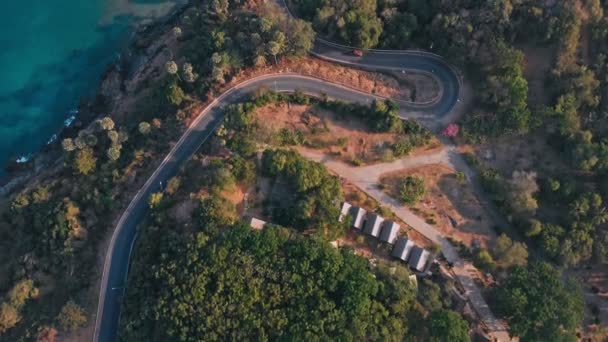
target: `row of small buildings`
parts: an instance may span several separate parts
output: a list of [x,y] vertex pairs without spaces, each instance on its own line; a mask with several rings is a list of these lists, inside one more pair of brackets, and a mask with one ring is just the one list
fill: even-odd
[[375,213],[369,213],[362,207],[354,206],[347,202],[343,202],[341,208],[340,217],[340,221],[349,216],[352,218],[352,227],[361,231],[366,234],[379,239],[379,241],[393,245],[391,256],[402,261],[407,263],[409,267],[419,272],[426,272],[432,261],[432,254],[428,251],[416,245],[410,240],[406,238],[399,237],[400,225],[392,220],[387,220]]

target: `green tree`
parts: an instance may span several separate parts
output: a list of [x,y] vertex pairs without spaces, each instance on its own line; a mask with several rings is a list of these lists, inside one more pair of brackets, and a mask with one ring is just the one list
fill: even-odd
[[165,97],[168,103],[172,105],[179,106],[185,100],[186,96],[184,92],[179,86],[176,82],[170,82],[165,91]]
[[462,319],[460,315],[454,311],[442,309],[431,313],[428,318],[429,326],[429,340],[432,342],[469,342],[470,340],[468,323]]
[[112,161],[115,161],[119,159],[121,154],[121,145],[117,145],[115,144],[108,148],[107,153],[108,158]]
[[168,61],[167,63],[166,61],[165,68],[166,72],[171,75],[176,75],[178,71],[178,67],[176,63],[173,61]]
[[199,207],[196,212],[201,226],[211,231],[234,222],[234,218],[236,210],[232,203],[219,196],[211,196],[206,198],[201,199]]
[[182,69],[182,73],[184,81],[191,83],[195,82],[198,77],[198,74],[194,72],[194,71],[193,67],[191,63],[184,63]]
[[169,195],[173,195],[174,194],[178,191],[181,184],[181,180],[180,178],[176,176],[177,177],[172,177],[167,183],[166,191]]
[[63,147],[64,151],[69,152],[73,151],[77,148],[76,147],[72,139],[71,138],[67,138],[62,141],[62,149]]
[[37,187],[32,194],[32,197],[33,203],[38,204],[46,202],[50,199],[51,196],[49,186],[44,186],[40,185],[42,186]]
[[89,175],[96,167],[96,163],[97,159],[95,158],[94,153],[92,149],[87,147],[78,151],[74,160],[74,168],[78,174]]
[[20,210],[26,208],[30,205],[30,196],[25,192],[21,192],[14,198],[11,204],[11,209],[14,210]]
[[496,258],[499,265],[504,268],[510,268],[514,266],[525,266],[527,262],[528,252],[526,247],[523,243],[517,242],[513,242],[508,236],[503,233],[497,238],[495,246],[493,253]]
[[272,41],[268,43],[268,53],[274,57],[275,63],[276,65],[277,63],[277,55],[281,53],[281,51],[283,48],[280,43],[275,41]]
[[426,191],[423,179],[418,177],[411,176],[407,176],[401,180],[398,190],[399,192],[400,198],[403,202],[407,204],[412,205],[416,204],[424,195]]
[[7,303],[2,303],[0,306],[0,334],[2,334],[16,325],[22,318],[18,311],[11,305]]
[[140,122],[138,126],[138,131],[143,135],[145,135],[149,134],[151,129],[151,125],[147,122]]
[[441,287],[437,284],[428,279],[423,279],[420,283],[418,297],[420,302],[424,307],[426,309],[432,312],[440,310],[443,308],[447,308],[451,305],[451,301],[450,297],[447,293],[443,293]]
[[509,331],[512,336],[519,336],[522,340],[537,341],[543,340],[550,341],[566,341],[575,340],[576,330],[583,318],[584,312],[584,306],[580,287],[570,280],[563,284],[559,272],[548,263],[535,262],[526,267],[516,266],[510,273],[509,277],[493,294],[495,310],[509,322]]
[[104,130],[108,131],[109,130],[113,130],[115,126],[115,124],[113,120],[109,117],[105,117],[98,121],[98,123],[99,127]]
[[119,134],[117,131],[113,130],[108,130],[107,135],[110,140],[112,143],[113,144],[119,143]]
[[73,331],[80,327],[84,326],[87,322],[87,318],[85,310],[74,302],[70,300],[63,306],[57,318],[60,325],[65,331]]
[[412,45],[411,37],[418,27],[418,21],[416,16],[410,13],[394,13],[387,22],[383,34],[383,38],[379,39],[382,41],[382,46],[391,47],[403,48]]
[[149,199],[148,204],[151,209],[157,208],[159,206],[162,201],[163,197],[163,193],[161,192],[156,192],[151,194]]
[[9,298],[10,304],[14,307],[18,309],[22,307],[28,299],[38,297],[39,292],[31,279],[24,279],[13,286],[13,287],[9,292]]
[[479,252],[475,254],[474,261],[475,266],[487,272],[492,272],[496,269],[496,265],[494,260],[488,251],[484,249],[483,249],[479,251]]
[[179,341],[216,339],[239,340],[367,340],[404,340],[408,333],[407,317],[414,305],[414,289],[408,278],[409,274],[405,268],[397,265],[379,263],[377,269],[371,269],[367,260],[346,249],[337,249],[317,238],[300,236],[285,228],[269,225],[263,231],[253,231],[246,224],[239,222],[218,234],[210,236],[206,231],[188,234],[169,230],[163,232],[162,239],[152,230],[144,229],[141,238],[148,248],[136,257],[129,290],[124,308],[120,335],[127,341],[142,341],[152,339]]
[[314,41],[315,33],[310,23],[297,19],[295,20],[289,20],[287,33],[286,34],[287,37],[288,53],[295,56],[304,56],[312,49]]

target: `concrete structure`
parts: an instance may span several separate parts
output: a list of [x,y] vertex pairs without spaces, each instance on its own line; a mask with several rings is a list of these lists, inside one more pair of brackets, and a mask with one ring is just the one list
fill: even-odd
[[247,221],[247,222],[251,227],[252,229],[259,230],[263,229],[266,224],[266,222],[262,220],[258,219],[254,217],[249,217]]
[[410,240],[403,238],[399,238],[396,243],[391,253],[392,256],[405,262],[407,261],[409,257],[414,246],[414,243]]
[[343,222],[344,217],[348,215],[352,207],[352,205],[351,204],[347,202],[343,202],[341,208],[339,219],[339,222]]
[[351,208],[352,222],[352,226],[357,229],[362,229],[365,221],[366,215],[366,210],[360,207],[353,207]]
[[374,237],[379,237],[384,219],[384,218],[376,214],[370,214],[372,215],[368,215],[368,217],[366,221],[365,226],[363,232]]
[[387,220],[388,221],[384,221],[384,222],[380,236],[380,241],[385,242],[392,244],[394,244],[398,236],[399,231],[400,229],[400,225],[393,221]]
[[424,249],[414,245],[408,264],[411,268],[419,272],[424,272],[428,269],[429,261],[431,255],[430,252]]

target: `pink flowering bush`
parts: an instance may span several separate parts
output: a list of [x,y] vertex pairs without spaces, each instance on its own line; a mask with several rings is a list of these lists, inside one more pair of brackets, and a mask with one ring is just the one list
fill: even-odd
[[459,127],[458,125],[454,123],[450,123],[443,129],[442,134],[447,137],[454,137],[458,135],[459,131]]

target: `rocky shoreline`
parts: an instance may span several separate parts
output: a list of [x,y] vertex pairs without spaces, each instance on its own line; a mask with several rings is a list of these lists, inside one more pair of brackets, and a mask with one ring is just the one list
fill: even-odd
[[95,120],[104,115],[121,100],[122,96],[125,92],[125,81],[132,79],[142,71],[147,63],[154,55],[146,50],[155,40],[159,36],[175,23],[176,19],[191,5],[189,3],[176,6],[170,13],[165,16],[152,21],[135,24],[128,46],[125,51],[121,51],[119,60],[109,65],[101,76],[95,98],[82,98],[74,114],[74,119],[50,139],[49,143],[36,152],[29,156],[27,160],[9,160],[4,167],[5,174],[0,177],[0,197],[6,197],[46,170],[53,170],[63,163],[61,142],[64,138],[76,136],[77,132],[91,124]]

